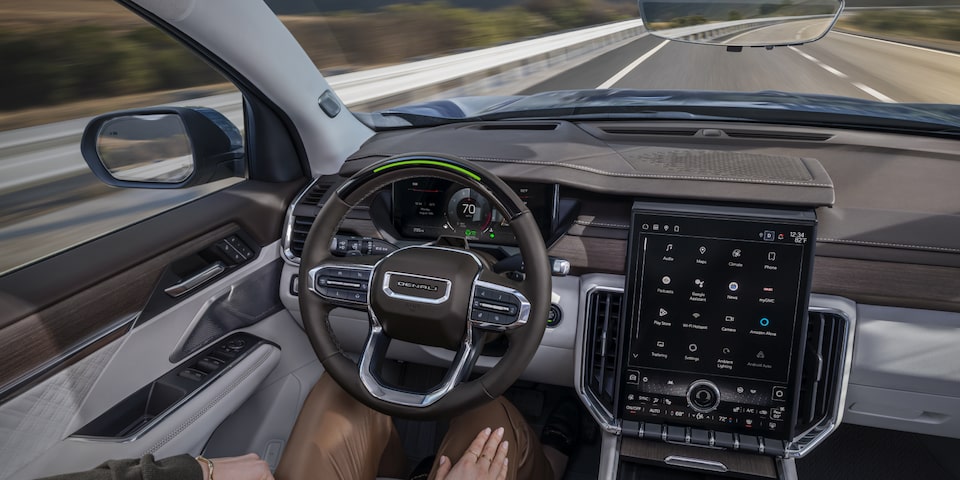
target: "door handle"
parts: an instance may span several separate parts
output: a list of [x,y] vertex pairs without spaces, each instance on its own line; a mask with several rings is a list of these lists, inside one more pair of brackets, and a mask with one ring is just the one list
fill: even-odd
[[197,288],[201,285],[221,274],[227,269],[223,262],[218,261],[214,263],[192,276],[166,288],[164,291],[173,298],[177,298]]

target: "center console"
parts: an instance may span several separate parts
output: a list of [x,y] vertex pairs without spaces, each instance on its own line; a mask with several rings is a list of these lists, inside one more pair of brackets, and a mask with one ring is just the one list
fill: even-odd
[[626,337],[622,343],[621,376],[616,409],[621,420],[696,427],[732,441],[731,432],[784,440],[794,437],[801,368],[798,359],[803,358],[804,339],[816,218],[812,211],[731,208],[639,203],[634,206],[630,237],[626,290]]
[[603,478],[686,478],[681,472],[693,472],[692,478],[795,478],[793,459],[801,457],[825,439],[841,422],[846,381],[852,359],[852,340],[855,327],[855,309],[848,300],[810,294],[817,219],[813,209],[635,201],[632,209],[624,275],[593,274],[582,277],[583,320],[578,333],[577,391],[592,416],[604,430],[600,473]]

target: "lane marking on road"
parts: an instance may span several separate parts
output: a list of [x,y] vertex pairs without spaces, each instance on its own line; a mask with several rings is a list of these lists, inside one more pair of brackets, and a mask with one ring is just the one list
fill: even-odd
[[842,72],[824,63],[815,57],[799,50],[795,47],[791,46],[787,47],[800,55],[806,59],[816,64],[825,70],[839,77],[845,79],[849,77]]
[[669,40],[664,40],[664,41],[640,57],[606,81],[601,84],[596,88],[601,89],[606,89],[610,88],[639,66],[642,63],[651,57],[667,44],[671,41]]
[[[795,52],[804,58],[836,76],[845,79],[849,79],[849,76],[841,71],[822,62],[815,57],[799,50],[796,47],[790,46],[789,49]],[[851,82],[852,85],[857,88],[880,101],[887,103],[898,103],[890,97],[860,82]]]
[[824,64],[820,64],[820,66],[829,72],[841,78],[848,78],[848,76],[842,72],[828,65]]
[[853,85],[859,89],[883,102],[890,103],[896,103],[893,99],[864,84],[857,82],[853,82]]
[[791,46],[790,45],[789,49],[797,53],[806,59],[812,62],[817,63],[821,63],[819,60],[812,56],[801,51],[795,47]]
[[960,58],[960,54],[957,53],[939,50],[902,43],[870,37],[835,31],[833,33],[858,39],[867,40],[901,47],[919,50],[927,52],[940,54]]

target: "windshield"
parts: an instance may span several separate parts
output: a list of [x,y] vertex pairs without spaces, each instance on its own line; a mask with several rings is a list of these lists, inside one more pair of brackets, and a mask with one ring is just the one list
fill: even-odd
[[[690,104],[759,109],[762,102],[775,109],[854,113],[864,118],[896,118],[959,127],[960,119],[953,108],[925,109],[914,104],[960,105],[960,3],[933,0],[918,8],[900,0],[849,0],[831,32],[813,43],[772,48],[745,48],[736,53],[722,47],[665,40],[647,30],[667,27],[673,33],[708,21],[734,25],[744,14],[735,10],[717,13],[704,6],[717,20],[690,15],[644,26],[635,0],[454,0],[447,2],[395,2],[384,0],[341,2],[303,2],[268,0],[270,6],[304,48],[352,111],[386,113],[367,118],[374,127],[409,126],[412,110],[395,107],[419,103],[416,113],[438,119],[476,118],[481,113],[498,113],[500,118],[537,111],[545,115],[602,114],[602,107],[643,106],[631,113],[650,114],[650,106],[678,106],[677,111],[691,113]],[[538,101],[517,101],[513,96],[588,89],[627,89],[635,94],[587,98],[591,111],[547,111],[545,107],[574,107],[583,96],[541,96]],[[790,0],[759,4],[758,10],[773,17],[798,9]],[[704,92],[733,92],[759,95],[716,98]],[[423,102],[455,98],[457,102],[431,103],[424,111]],[[725,117],[744,118],[745,112],[727,111]],[[911,104],[911,108],[887,108],[882,104]],[[671,91],[656,99],[650,91]],[[777,101],[771,101],[771,92],[781,92]],[[858,122],[849,115],[842,123]],[[717,111],[700,112],[716,118]]]

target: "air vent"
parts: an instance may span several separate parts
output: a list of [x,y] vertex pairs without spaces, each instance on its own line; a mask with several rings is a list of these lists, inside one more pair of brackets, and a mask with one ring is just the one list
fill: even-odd
[[301,257],[307,236],[315,218],[310,217],[294,216],[292,225],[290,245],[290,250],[297,258]]
[[663,136],[680,136],[689,137],[694,136],[701,130],[696,128],[684,129],[653,128],[643,127],[604,127],[600,129],[606,133],[616,135],[640,135]]
[[608,412],[613,412],[615,389],[618,380],[616,374],[618,337],[620,332],[623,297],[622,292],[595,290],[589,295],[587,307],[587,323],[585,333],[588,351],[585,358],[584,373],[587,377],[586,386],[601,403],[606,407]]
[[740,130],[723,130],[731,138],[760,139],[769,140],[791,140],[798,141],[821,142],[831,139],[833,135],[824,134],[778,131]]
[[305,241],[319,208],[324,200],[331,191],[340,181],[340,177],[327,177],[319,179],[308,188],[301,196],[294,207],[291,217],[287,219],[290,233],[287,248],[295,261],[301,257]]
[[491,123],[489,124],[482,124],[477,127],[479,130],[492,131],[515,130],[513,131],[551,131],[555,130],[559,127],[559,123]]
[[844,342],[847,335],[847,322],[840,316],[828,313],[810,312],[804,359],[802,369],[802,377],[798,415],[798,431],[805,431],[819,423],[832,413],[843,373]]

